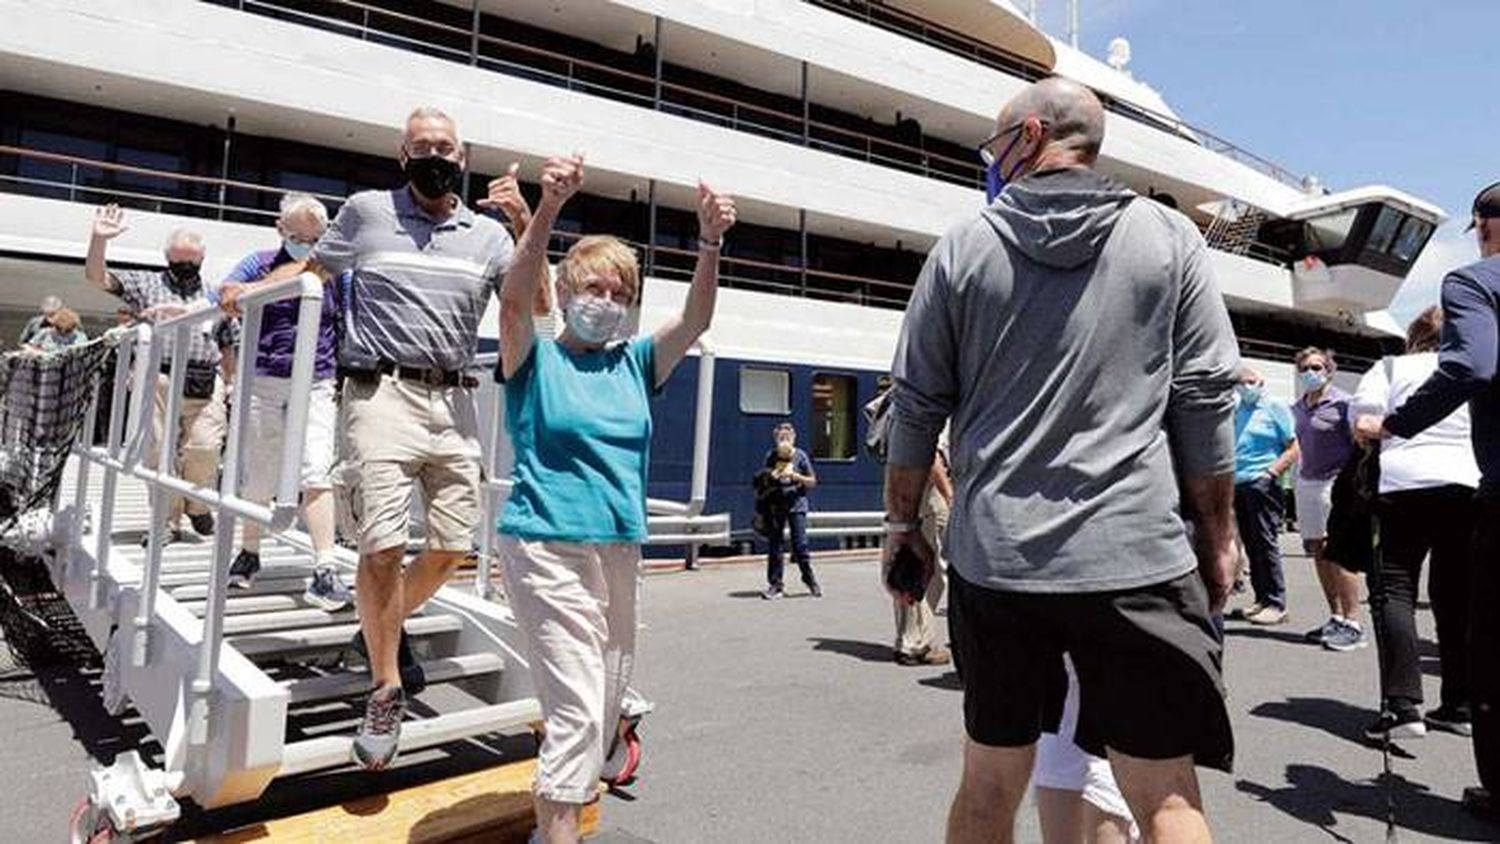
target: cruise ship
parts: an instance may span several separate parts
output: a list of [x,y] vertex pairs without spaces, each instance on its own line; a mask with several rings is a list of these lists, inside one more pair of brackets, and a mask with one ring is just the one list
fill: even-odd
[[[395,156],[403,116],[415,105],[437,105],[457,119],[469,150],[466,198],[515,161],[534,201],[539,164],[547,155],[583,151],[590,167],[585,192],[566,207],[553,247],[560,253],[578,233],[612,233],[636,245],[647,277],[640,320],[646,330],[680,306],[694,259],[693,188],[700,178],[739,197],[740,219],[724,251],[722,296],[711,337],[717,361],[706,510],[729,514],[736,538],[750,535],[751,482],[777,421],[792,420],[819,470],[818,509],[837,512],[873,511],[879,507],[879,468],[863,453],[860,409],[886,377],[904,304],[928,250],[942,233],[985,201],[976,144],[990,135],[998,107],[1030,81],[1057,73],[1096,90],[1109,112],[1100,170],[1189,216],[1203,231],[1246,358],[1262,361],[1274,385],[1290,393],[1289,355],[1304,344],[1331,345],[1351,372],[1392,348],[1398,330],[1385,310],[1444,214],[1428,202],[1382,185],[1329,191],[1184,120],[1153,88],[1041,31],[1007,0],[204,0],[0,0],[0,336],[10,342],[45,293],[58,293],[94,326],[106,324],[119,303],[84,283],[81,267],[93,207],[113,201],[129,209],[130,230],[111,246],[112,263],[160,267],[164,236],[179,226],[201,231],[209,248],[205,277],[218,277],[245,253],[276,243],[271,224],[282,191],[312,191],[334,208],[352,192],[401,183]],[[697,371],[685,365],[657,404],[651,496],[669,502],[691,498]],[[494,343],[493,307],[484,332]]]

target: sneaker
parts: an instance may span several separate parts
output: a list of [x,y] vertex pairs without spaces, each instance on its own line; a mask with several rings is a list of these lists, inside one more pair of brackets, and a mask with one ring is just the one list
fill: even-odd
[[823,597],[823,593],[821,587],[816,583],[807,584],[811,596],[815,598],[819,598]]
[[[410,644],[409,636],[403,628],[398,645],[398,667],[403,691],[409,696],[415,696],[424,691],[427,685],[425,671],[417,660]],[[352,637],[351,644],[352,649],[368,662],[369,658],[367,647],[361,630]]]
[[400,687],[379,689],[371,693],[367,701],[365,713],[358,732],[352,743],[353,761],[366,771],[379,771],[387,768],[396,756],[406,704],[404,692]]
[[[163,529],[159,535],[161,547],[165,548],[167,546],[183,541],[183,535],[181,531],[177,529]],[[140,547],[145,548],[149,547],[149,533],[140,539]]]
[[1266,608],[1261,604],[1257,602],[1245,607],[1238,607],[1231,610],[1226,614],[1226,619],[1239,620],[1249,620]]
[[778,600],[784,597],[783,587],[775,585],[767,587],[761,594],[762,599],[767,600]]
[[1427,730],[1421,714],[1414,708],[1397,712],[1385,711],[1364,730],[1365,737],[1371,741],[1378,742],[1389,740],[1425,738]]
[[341,579],[338,571],[334,566],[325,564],[317,567],[304,593],[304,601],[329,613],[341,611],[352,603],[352,593]]
[[898,664],[904,666],[911,666],[926,665],[933,666],[950,664],[952,660],[951,653],[947,648],[931,647],[916,654],[909,654],[898,651],[894,653],[894,661]]
[[214,532],[215,522],[211,513],[204,513],[200,514],[188,514],[188,518],[193,530],[201,536],[206,537],[212,536]]
[[1350,651],[1366,647],[1369,642],[1362,629],[1356,622],[1341,621],[1335,630],[1323,639],[1323,645],[1325,649],[1342,652]]
[[1425,722],[1430,728],[1467,737],[1472,736],[1473,732],[1470,712],[1467,707],[1445,705],[1428,711],[1425,716]]
[[236,557],[231,566],[229,574],[229,587],[240,589],[249,589],[252,585],[254,576],[258,573],[261,567],[258,553],[242,549]]
[[1253,615],[1247,614],[1246,620],[1255,625],[1264,626],[1273,626],[1285,623],[1288,619],[1288,612],[1283,608],[1272,606],[1265,606]]
[[1339,626],[1339,621],[1335,619],[1331,618],[1318,628],[1309,631],[1304,634],[1304,638],[1308,641],[1314,643],[1323,643]]

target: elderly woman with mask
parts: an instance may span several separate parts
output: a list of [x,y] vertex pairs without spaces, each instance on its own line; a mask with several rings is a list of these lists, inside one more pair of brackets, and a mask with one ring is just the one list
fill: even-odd
[[561,207],[583,184],[583,160],[576,156],[550,159],[543,168],[541,200],[501,288],[500,347],[508,426],[515,452],[514,486],[498,525],[506,594],[528,645],[531,672],[546,723],[535,787],[539,839],[548,842],[578,841],[581,806],[594,799],[606,757],[617,738],[621,701],[633,668],[640,545],[647,537],[645,489],[652,425],[648,401],[710,324],[714,308],[722,235],[735,223],[734,201],[702,184],[698,187],[699,258],[683,311],[648,336],[622,337],[629,308],[640,300],[639,268],[632,250],[614,237],[586,237],[575,244],[557,267],[557,291],[566,326],[558,338],[537,337],[530,312],[549,237]]

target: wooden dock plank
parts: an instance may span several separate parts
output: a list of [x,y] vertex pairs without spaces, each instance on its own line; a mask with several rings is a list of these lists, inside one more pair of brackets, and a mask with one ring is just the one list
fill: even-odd
[[[536,762],[532,759],[408,788],[389,794],[366,797],[292,817],[271,820],[199,840],[205,844],[247,844],[265,842],[280,844],[313,844],[341,840],[365,842],[407,842],[414,844],[524,843],[535,823],[531,794]],[[595,831],[601,819],[598,800],[584,808],[582,823],[585,836]]]

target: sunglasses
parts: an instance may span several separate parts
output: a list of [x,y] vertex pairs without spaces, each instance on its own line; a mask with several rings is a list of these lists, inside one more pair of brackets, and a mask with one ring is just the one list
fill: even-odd
[[[992,166],[998,158],[1003,157],[1004,153],[997,155],[992,148],[996,142],[1010,134],[1021,130],[1025,125],[1024,119],[1022,122],[997,132],[978,145],[976,149],[981,160],[987,167]],[[1051,125],[1046,121],[1039,121],[1042,130],[1047,131]]]

